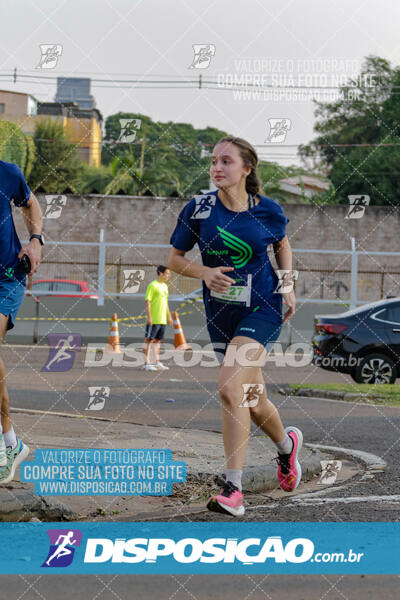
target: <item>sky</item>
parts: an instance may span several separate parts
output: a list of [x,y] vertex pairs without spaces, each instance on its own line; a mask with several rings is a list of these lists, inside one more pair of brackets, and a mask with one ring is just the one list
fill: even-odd
[[[400,3],[393,0],[377,3],[372,0],[250,0],[233,2],[226,0],[180,0],[176,1],[134,0],[35,0],[1,0],[0,5],[0,88],[30,93],[41,101],[54,101],[57,76],[88,77],[105,81],[92,83],[91,92],[104,118],[119,111],[146,114],[156,121],[191,123],[195,128],[214,127],[246,139],[256,147],[260,157],[283,165],[298,164],[297,146],[311,141],[315,121],[312,97],[319,93],[321,99],[333,99],[339,82],[358,74],[366,55],[377,55],[389,60],[393,66],[400,64],[400,40],[398,34]],[[55,66],[50,69],[39,68],[42,44],[56,44],[62,47]],[[209,57],[190,68],[202,47],[208,47]],[[284,124],[285,134],[281,137],[271,134],[277,122]],[[130,80],[146,83],[120,83],[115,80]],[[10,75],[17,67],[17,83]],[[157,82],[170,81],[169,89]],[[198,88],[201,74],[204,86]],[[38,80],[38,76],[50,78]]]

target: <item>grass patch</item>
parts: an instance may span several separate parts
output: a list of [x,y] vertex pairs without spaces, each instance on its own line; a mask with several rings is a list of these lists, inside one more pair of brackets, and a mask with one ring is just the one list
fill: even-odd
[[[298,389],[304,388],[315,389],[316,391],[321,390],[337,391],[347,393],[355,393],[360,394],[359,399],[354,400],[367,403],[372,401],[377,404],[382,404],[396,406],[400,406],[400,386],[395,384],[380,384],[376,385],[370,384],[347,384],[333,383],[331,384],[292,384],[289,386],[293,391],[297,392]],[[368,393],[368,397],[364,396]]]

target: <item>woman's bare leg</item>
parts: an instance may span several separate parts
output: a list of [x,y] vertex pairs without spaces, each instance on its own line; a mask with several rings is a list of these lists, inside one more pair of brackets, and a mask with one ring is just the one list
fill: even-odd
[[[266,349],[256,341],[244,336],[238,336],[233,338],[227,349],[224,361],[221,366],[219,377],[219,391],[221,400],[222,416],[222,427],[227,469],[242,469],[245,457],[250,429],[250,418],[268,434],[274,442],[280,441],[286,436],[277,408],[266,398],[264,381],[261,372],[260,366],[251,366],[251,363],[259,363],[265,355]],[[244,406],[243,384],[260,384],[264,384],[264,389],[258,400],[257,406],[251,408]],[[251,344],[252,348],[246,352],[246,361],[243,365],[237,354],[243,355],[244,344]],[[233,346],[236,347],[235,359],[231,361]]]

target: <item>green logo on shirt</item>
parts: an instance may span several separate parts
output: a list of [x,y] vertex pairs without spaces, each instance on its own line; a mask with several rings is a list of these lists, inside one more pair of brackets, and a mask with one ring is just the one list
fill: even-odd
[[206,250],[207,254],[212,255],[225,255],[229,253],[229,251],[227,250],[217,250],[209,249],[207,248]]
[[220,235],[225,245],[237,252],[237,254],[230,256],[235,267],[240,268],[246,265],[253,255],[253,251],[250,245],[234,235],[228,232],[221,227],[217,226]]
[[14,269],[11,267],[10,267],[6,270],[5,271],[5,276],[11,278],[14,274]]

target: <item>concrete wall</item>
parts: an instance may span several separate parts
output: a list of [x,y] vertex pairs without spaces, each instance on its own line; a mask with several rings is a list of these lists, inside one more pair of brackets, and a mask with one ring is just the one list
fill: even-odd
[[[169,243],[169,237],[175,225],[178,213],[189,199],[139,197],[135,196],[107,196],[97,195],[79,196],[69,195],[60,219],[46,219],[45,230],[48,237],[54,240],[76,240],[97,241],[99,229],[104,228],[107,242],[150,242]],[[344,219],[347,212],[347,206],[319,206],[296,204],[282,205],[285,213],[290,219],[287,230],[291,243],[293,247],[325,249],[350,248],[350,238],[355,236],[358,249],[371,251],[400,250],[399,226],[400,222],[400,208],[388,206],[368,206],[362,219]],[[44,208],[45,204],[44,195],[38,194],[39,201]],[[16,221],[19,225],[22,221],[17,215]]]
[[[85,196],[67,196],[67,201],[59,218],[45,218],[44,231],[47,238],[56,241],[99,241],[99,229],[104,229],[106,242],[147,244],[152,243],[168,244],[179,212],[189,199],[89,195]],[[347,206],[329,206],[297,205],[289,204],[282,207],[290,220],[287,229],[292,248],[335,249],[351,249],[351,236],[356,239],[356,249],[364,251],[400,251],[400,207],[380,206],[368,206],[362,219],[346,219]],[[316,299],[348,298],[350,286],[350,256],[322,254],[307,254],[295,251],[293,267],[301,273],[298,284],[298,294]],[[44,247],[40,276],[45,277],[65,277],[95,281],[97,277],[97,248],[84,248],[77,247]],[[398,257],[378,256],[359,257],[359,297],[364,300],[373,301],[389,294],[400,295],[400,254]],[[154,265],[167,263],[169,249],[129,249],[116,247],[107,249],[107,264],[106,289],[115,292],[121,290],[118,269],[142,267],[146,270],[146,278],[142,287],[155,277]],[[186,278],[184,282],[177,279],[171,282],[174,293],[187,293],[198,287],[200,282]],[[15,218],[18,230],[24,235],[22,217],[16,209]],[[193,260],[200,260],[198,251],[195,247],[187,256]],[[39,193],[38,198],[44,210],[46,204],[45,197]]]

